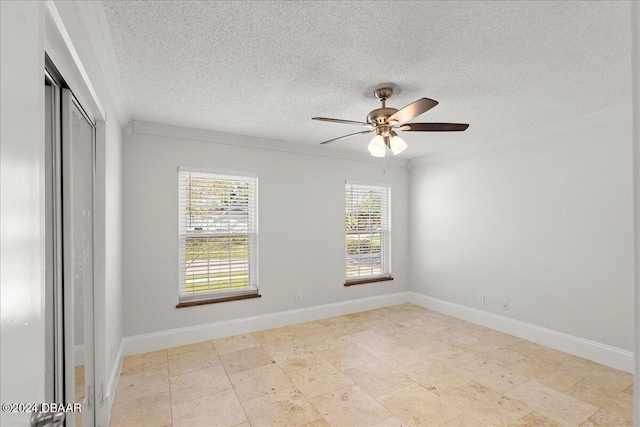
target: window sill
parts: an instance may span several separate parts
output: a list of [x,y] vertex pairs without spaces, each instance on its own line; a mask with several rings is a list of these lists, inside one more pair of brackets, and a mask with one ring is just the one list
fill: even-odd
[[360,280],[349,281],[345,282],[344,286],[351,286],[365,284],[378,282],[395,280],[394,279],[394,278],[390,276],[387,276],[383,277],[379,277]]
[[219,303],[226,302],[242,300],[248,299],[259,298],[262,296],[258,293],[252,294],[240,295],[222,298],[209,299],[193,301],[186,302],[182,302],[176,305],[176,308],[181,308],[197,306],[202,305]]

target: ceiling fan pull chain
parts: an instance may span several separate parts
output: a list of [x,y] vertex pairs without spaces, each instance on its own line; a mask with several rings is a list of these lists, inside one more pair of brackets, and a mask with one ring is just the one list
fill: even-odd
[[383,158],[383,174],[386,174],[387,159],[388,155],[388,149],[389,148],[385,147],[385,156]]

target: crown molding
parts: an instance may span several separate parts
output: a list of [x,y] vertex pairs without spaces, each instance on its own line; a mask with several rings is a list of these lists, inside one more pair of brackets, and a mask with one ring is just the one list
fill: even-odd
[[93,48],[93,52],[99,69],[113,105],[114,112],[122,128],[131,121],[131,115],[123,89],[121,80],[119,67],[111,39],[101,1],[74,1],[73,4],[80,20],[84,26],[85,32]]
[[[319,156],[346,159],[381,164],[382,160],[363,153],[341,150],[328,150],[324,148],[297,143],[242,135],[225,133],[201,129],[195,129],[133,120],[130,124],[131,134],[143,134],[180,139],[185,139],[229,145],[255,148]],[[387,165],[406,167],[408,160],[397,158],[387,158]],[[125,129],[129,128],[128,124]]]
[[454,151],[443,153],[437,153],[410,159],[407,165],[408,169],[435,161],[452,158],[461,157],[507,146],[515,144],[519,144],[549,137],[564,132],[592,126],[604,124],[626,119],[633,119],[633,111],[631,103],[620,106],[544,126],[537,127],[503,136],[479,143],[478,145]]

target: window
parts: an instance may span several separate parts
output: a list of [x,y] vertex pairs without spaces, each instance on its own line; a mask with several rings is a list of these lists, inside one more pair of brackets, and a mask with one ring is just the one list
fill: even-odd
[[196,170],[181,168],[179,172],[179,238],[180,242],[179,261],[179,294],[181,303],[217,299],[237,299],[248,294],[257,294],[257,177],[207,173]]
[[390,279],[390,194],[391,188],[387,186],[359,184],[346,182],[345,199],[346,210],[345,219],[346,241],[346,285],[362,282],[376,281],[375,279]]

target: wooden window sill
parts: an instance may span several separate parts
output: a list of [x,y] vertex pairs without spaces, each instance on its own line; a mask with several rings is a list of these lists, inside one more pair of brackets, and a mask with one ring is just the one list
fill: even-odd
[[349,281],[345,282],[344,286],[349,286],[365,284],[378,282],[395,280],[394,279],[394,278],[390,276],[385,276],[387,277],[379,277],[360,280]]
[[200,300],[196,301],[182,302],[176,305],[176,308],[181,308],[197,306],[209,304],[212,304],[225,302],[242,300],[255,298],[259,298],[262,296],[257,293],[255,294],[250,294],[234,296],[229,297],[212,299]]

